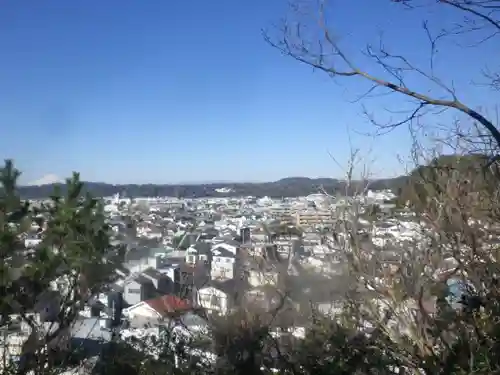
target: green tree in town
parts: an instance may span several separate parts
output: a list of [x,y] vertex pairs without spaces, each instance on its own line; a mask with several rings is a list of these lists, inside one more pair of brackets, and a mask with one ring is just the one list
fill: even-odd
[[[47,373],[54,370],[68,354],[65,349],[69,332],[80,311],[91,297],[113,280],[115,267],[121,262],[123,251],[121,247],[111,248],[109,241],[109,230],[99,201],[83,193],[83,185],[76,173],[66,181],[65,192],[57,191],[47,200],[38,205],[22,199],[17,190],[17,184],[20,173],[14,166],[12,160],[7,160],[4,167],[0,169],[0,290],[0,312],[2,329],[8,333],[10,328],[21,324],[28,328],[27,337],[21,348],[22,360],[17,372],[23,374],[32,371],[38,374]],[[26,233],[33,232],[33,223],[42,228],[40,236],[41,242],[31,249],[26,248],[23,239]],[[8,346],[4,343],[4,364],[9,362]],[[44,320],[52,322],[49,330]]]

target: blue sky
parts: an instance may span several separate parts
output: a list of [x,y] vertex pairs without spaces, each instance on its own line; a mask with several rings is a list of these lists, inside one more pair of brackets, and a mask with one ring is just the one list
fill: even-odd
[[[75,170],[80,172],[84,180],[118,183],[158,183],[221,180],[243,181],[274,180],[287,176],[340,177],[342,173],[329,154],[343,164],[349,155],[349,133],[353,146],[364,149],[374,163],[373,170],[379,175],[393,175],[403,170],[395,156],[408,154],[408,138],[402,130],[375,140],[354,133],[370,129],[360,104],[350,103],[365,85],[355,80],[345,80],[337,85],[324,75],[281,55],[262,40],[261,29],[270,27],[287,13],[286,0],[268,0],[167,1],[161,0],[53,0],[33,1],[3,0],[0,11],[0,157],[14,159],[23,173],[23,182],[35,180],[49,173],[65,177]],[[422,63],[421,52],[428,48],[420,29],[422,12],[403,12],[388,1],[351,0],[337,2],[331,18],[348,51],[356,57],[367,41],[374,41],[378,31],[385,30],[384,36],[392,47]],[[483,62],[476,56],[456,49],[449,52],[451,57],[439,67],[446,78],[456,77],[480,67]],[[453,82],[474,106],[491,99],[470,86],[469,74]],[[386,105],[405,106],[403,98],[393,97],[368,101],[369,109],[380,114]],[[435,13],[426,16],[439,22],[450,21],[455,15]]]

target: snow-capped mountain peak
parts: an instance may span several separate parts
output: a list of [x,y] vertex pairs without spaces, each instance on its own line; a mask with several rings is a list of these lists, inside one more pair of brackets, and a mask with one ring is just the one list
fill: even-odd
[[37,186],[53,184],[60,183],[64,183],[64,180],[53,174],[48,174],[39,179],[35,181],[33,181],[27,184],[29,186]]

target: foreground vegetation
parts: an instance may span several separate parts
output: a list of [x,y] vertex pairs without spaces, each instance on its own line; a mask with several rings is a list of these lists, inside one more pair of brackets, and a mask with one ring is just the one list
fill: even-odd
[[[276,372],[286,374],[500,374],[499,236],[499,172],[500,134],[497,124],[485,114],[458,99],[459,94],[438,79],[433,66],[427,71],[399,55],[390,53],[381,43],[380,51],[370,47],[367,56],[382,72],[380,76],[362,69],[348,56],[333,37],[325,19],[330,14],[322,5],[319,10],[319,33],[302,32],[305,19],[289,20],[276,36],[268,36],[268,41],[284,54],[327,74],[334,79],[360,78],[380,90],[408,97],[416,107],[399,120],[382,126],[370,118],[378,129],[384,131],[407,125],[414,141],[413,155],[416,166],[435,159],[438,145],[446,143],[447,150],[467,158],[450,162],[442,158],[414,171],[409,183],[401,189],[399,206],[415,214],[415,222],[421,226],[418,240],[407,240],[398,254],[398,266],[388,267],[379,257],[378,249],[367,248],[361,234],[360,209],[355,200],[338,228],[336,248],[344,252],[351,278],[356,281],[345,295],[344,313],[329,318],[312,310],[305,339],[275,338],[271,333],[272,321],[285,308],[287,289],[281,290],[282,303],[270,313],[258,313],[241,309],[225,319],[210,321],[209,340],[172,339],[171,331],[166,328],[158,338],[131,341],[116,339],[101,352],[93,371],[105,374],[255,374]],[[0,174],[2,186],[0,201],[0,311],[3,327],[16,323],[8,320],[14,314],[31,329],[32,335],[23,345],[23,359],[18,365],[3,357],[2,372],[6,374],[57,374],[69,369],[82,368],[84,362],[75,349],[58,345],[89,298],[112,281],[113,271],[121,262],[124,248],[110,246],[108,228],[98,201],[85,195],[78,174],[69,180],[63,192],[54,192],[49,203],[38,208],[21,199],[17,183],[19,172],[8,161]],[[454,12],[450,28],[423,23],[423,32],[430,39],[431,59],[435,59],[437,45],[449,41],[449,47],[465,35],[476,34],[483,56],[489,45],[496,52],[500,25],[497,17],[500,5],[496,0],[441,0],[432,5]],[[419,133],[426,118],[428,128],[438,127],[436,117],[442,109],[455,110],[457,121],[438,133],[434,142],[422,142]],[[54,309],[45,310],[54,324],[49,331],[30,314],[35,305],[43,304],[52,287],[63,293]],[[45,230],[44,240],[36,252],[25,251],[19,238],[34,223]],[[498,95],[498,72],[484,70],[485,85],[492,95]],[[459,301],[450,301],[448,280],[459,280],[463,290]],[[354,162],[347,169],[345,190],[362,195],[362,189],[351,189]],[[428,89],[414,90],[404,79],[415,74]],[[203,355],[186,349],[197,347],[215,354],[215,361],[203,361]],[[418,7],[423,1],[394,1],[394,6]],[[436,94],[436,86],[450,97],[442,100],[442,91]]]
[[[93,371],[104,373],[158,374],[162,373],[253,374],[276,372],[294,374],[391,374],[396,373],[455,374],[492,374],[500,369],[498,345],[500,341],[497,244],[487,240],[496,231],[498,220],[496,189],[487,184],[462,184],[452,167],[445,172],[423,174],[413,185],[415,192],[425,186],[426,196],[414,194],[413,205],[419,204],[417,211],[425,221],[421,226],[434,229],[415,243],[408,242],[401,255],[401,267],[388,274],[382,262],[364,256],[367,250],[358,244],[356,219],[345,232],[350,238],[349,246],[344,248],[350,263],[350,272],[361,283],[346,294],[345,313],[330,318],[312,310],[305,339],[272,336],[272,321],[282,313],[284,302],[271,312],[263,313],[241,309],[221,320],[210,320],[209,342],[191,339],[173,340],[172,332],[165,328],[159,337],[131,341],[119,339],[105,349]],[[54,193],[51,202],[37,208],[19,199],[16,188],[17,170],[8,162],[1,172],[2,192],[0,203],[1,211],[2,286],[1,309],[3,326],[13,324],[7,318],[15,313],[36,332],[37,339],[26,341],[22,363],[3,366],[3,373],[40,374],[57,373],[83,365],[86,360],[77,356],[74,351],[52,346],[73,322],[89,297],[103,289],[112,279],[113,269],[120,264],[124,249],[110,247],[108,229],[98,201],[80,194],[82,185],[76,175],[67,183],[70,188],[64,197]],[[30,314],[36,303],[42,300],[55,279],[63,294],[53,318],[57,323],[57,328],[46,333]],[[19,235],[34,222],[46,229],[42,246],[35,252],[26,252],[19,240]],[[468,285],[459,307],[448,303],[446,281],[451,277],[463,279]],[[443,260],[456,259],[456,267],[443,278],[435,275]],[[207,361],[202,351],[192,354],[195,347],[216,354],[216,361]],[[423,303],[429,300],[436,300],[436,311],[429,312]],[[372,291],[371,297],[358,298],[362,285]],[[481,198],[481,210],[474,209],[478,206],[477,191]],[[385,284],[376,281],[380,276],[385,276]],[[283,302],[286,298],[286,290],[282,290]],[[422,240],[428,245],[422,249]]]

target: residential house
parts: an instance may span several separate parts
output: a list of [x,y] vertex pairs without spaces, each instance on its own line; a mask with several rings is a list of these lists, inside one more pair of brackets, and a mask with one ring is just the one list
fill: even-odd
[[179,297],[188,299],[195,303],[196,303],[196,299],[197,291],[206,285],[210,280],[210,266],[202,262],[197,263],[199,264],[193,265],[186,263],[179,265],[179,273],[180,277],[179,286],[176,293]]
[[205,310],[210,314],[214,313],[220,315],[226,315],[239,299],[241,285],[234,279],[232,280],[227,280],[222,282],[218,282],[213,280],[203,287],[198,290],[197,297],[197,305]]
[[283,296],[279,293],[277,288],[268,284],[266,284],[249,290],[244,293],[244,302],[255,307],[268,311],[279,307],[282,302]]
[[[10,315],[10,324],[0,328],[0,356],[4,359],[19,360],[19,372],[30,371],[23,366],[29,364],[21,359],[25,356],[28,356],[40,348],[40,346],[46,344],[48,349],[47,353],[49,362],[52,358],[52,354],[70,349],[70,329],[66,328],[59,330],[59,324],[54,322],[44,322],[40,320],[40,316],[36,313],[26,314],[26,316],[30,321],[30,323],[16,315]],[[0,361],[0,371],[3,370],[3,365],[5,362]],[[48,337],[50,337],[50,341],[46,343]],[[31,329],[33,325],[36,329]]]
[[42,242],[41,233],[39,233],[34,231],[32,232],[27,234],[25,240],[24,238],[24,242],[25,248],[29,249],[34,248],[40,244]]
[[211,245],[207,243],[203,242],[199,242],[190,246],[186,251],[186,263],[191,265],[195,265],[199,262],[204,262],[205,264],[209,264],[211,260],[211,250],[210,252]]
[[156,296],[173,292],[174,288],[174,283],[168,276],[152,268],[150,268],[124,282],[123,287],[123,300],[129,305],[134,305],[142,301],[153,298]]
[[199,238],[200,240],[207,241],[211,240],[216,237],[217,237],[218,233],[218,231],[214,228],[205,226],[203,228]]
[[198,302],[199,306],[205,309],[209,313],[215,313],[221,315],[225,315],[228,313],[230,304],[228,295],[224,291],[212,286],[208,286],[203,288],[198,291]]
[[265,249],[266,244],[262,242],[257,242],[259,243],[253,243],[247,246],[246,247],[248,254],[252,256],[256,256],[258,257],[263,256]]
[[142,263],[147,264],[149,258],[151,253],[151,249],[150,244],[145,245],[142,240],[141,243],[136,246],[132,247],[126,252],[123,266],[129,270],[133,269],[135,270],[135,266]]
[[270,285],[277,286],[280,279],[278,269],[271,267],[267,267],[265,268],[251,268],[247,270],[247,280],[250,285],[255,288],[265,285]]
[[303,238],[303,243],[304,251],[310,253],[312,253],[316,247],[321,245],[322,243],[322,237],[320,233],[316,232],[307,232],[309,233],[304,233]]
[[289,235],[282,235],[278,236],[274,242],[277,246],[277,250],[281,257],[287,258],[291,255],[294,255],[300,253],[303,247],[301,238],[299,236]]
[[176,314],[183,313],[191,308],[191,303],[188,301],[173,295],[165,295],[140,302],[123,310],[123,315],[129,319],[132,325],[139,325],[142,323],[147,324],[157,322],[166,318],[172,317]]
[[115,272],[119,277],[125,278],[130,275],[130,271],[126,268],[120,265],[116,267]]
[[153,286],[150,280],[142,276],[138,275],[133,278],[125,282],[123,286],[123,294],[124,300],[127,304],[131,305],[135,305],[145,299],[145,296],[152,293]]
[[256,242],[260,242],[265,243],[269,242],[269,235],[261,228],[257,228],[251,232],[251,241],[255,243]]
[[226,244],[226,245],[234,247],[235,249],[239,247],[240,243],[234,239],[237,238],[237,233],[234,231],[226,231],[227,235],[225,235],[221,233],[216,237],[215,237],[210,241],[215,245]]
[[174,280],[167,275],[152,267],[150,267],[142,272],[141,275],[149,279],[153,283],[155,290],[161,294],[171,293],[174,289]]
[[344,310],[344,303],[341,301],[330,301],[332,302],[327,302],[319,303],[315,306],[319,312],[331,318],[334,318],[339,316]]
[[271,247],[263,249],[270,251],[267,257],[253,256],[247,253],[240,262],[240,266],[243,270],[243,274],[250,287],[257,287],[268,284],[273,285],[277,285],[280,279],[279,269],[283,269],[285,262],[280,259],[275,250]]
[[231,252],[235,255],[237,254],[237,252],[241,245],[238,241],[234,240],[224,239],[223,241],[218,243],[214,245],[213,246],[212,248],[218,247],[222,247]]
[[78,352],[79,361],[77,366],[68,368],[63,373],[69,375],[86,374],[90,374],[98,372],[103,361],[107,360],[105,353],[111,342],[112,332],[103,325],[104,319],[97,317],[78,319],[71,328],[71,333],[70,344],[72,349]]
[[164,226],[164,232],[166,236],[166,237],[171,238],[174,236],[178,229],[176,224],[171,222],[167,222]]
[[211,270],[211,279],[230,279],[234,278],[234,273],[236,258],[236,254],[229,250],[225,246],[220,245],[215,247],[211,250],[212,255]]

